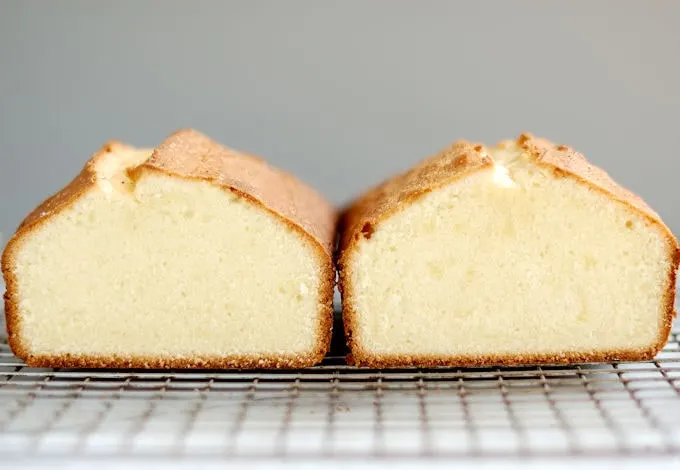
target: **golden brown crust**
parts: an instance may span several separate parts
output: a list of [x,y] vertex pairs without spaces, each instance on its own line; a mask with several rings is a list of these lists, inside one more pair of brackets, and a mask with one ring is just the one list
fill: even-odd
[[566,146],[556,146],[547,140],[535,138],[528,134],[522,134],[516,142],[538,164],[552,168],[557,175],[572,178],[594,189],[602,192],[640,214],[664,234],[668,244],[669,270],[664,298],[665,306],[657,341],[647,349],[598,351],[529,355],[495,355],[443,357],[439,356],[377,355],[365,350],[353,333],[356,315],[351,282],[351,258],[354,251],[365,236],[366,226],[372,234],[380,222],[413,202],[420,196],[472,172],[493,164],[485,155],[484,147],[463,141],[458,142],[439,154],[424,161],[405,173],[390,179],[370,191],[347,208],[341,216],[340,229],[340,243],[336,255],[339,274],[338,286],[343,299],[343,318],[350,355],[348,360],[359,366],[379,367],[393,367],[416,366],[420,367],[543,364],[647,360],[653,358],[667,342],[676,313],[674,307],[676,274],[680,260],[680,248],[677,241],[658,216],[642,199],[613,181],[605,171],[589,163],[581,154]]
[[99,159],[105,155],[112,152],[118,152],[122,150],[133,150],[132,147],[116,141],[110,141],[92,156],[78,175],[65,187],[47,199],[36,207],[21,223],[17,232],[26,227],[55,214],[69,206],[77,199],[88,190],[94,187],[96,180],[96,176],[94,168]]
[[659,216],[637,195],[616,183],[604,170],[592,164],[581,154],[569,147],[564,145],[557,146],[548,140],[537,138],[525,133],[521,135],[517,142],[525,150],[539,163],[573,176],[592,187],[605,192],[614,198],[632,207],[647,216],[653,218],[663,225]]
[[292,175],[269,166],[262,159],[227,148],[198,132],[193,130],[184,130],[177,132],[161,143],[146,163],[137,170],[155,170],[185,178],[202,179],[227,189],[233,189],[257,202],[290,223],[299,227],[311,236],[332,256],[337,216],[335,209],[318,193]]
[[453,357],[429,356],[422,355],[414,356],[407,355],[377,356],[361,351],[359,357],[356,356],[356,351],[352,351],[352,364],[359,367],[386,368],[419,367],[423,368],[440,367],[478,367],[499,366],[503,367],[516,366],[578,364],[604,362],[622,362],[651,360],[663,347],[667,343],[667,338],[646,349],[609,351],[549,353],[548,354],[502,355],[459,356]]
[[73,204],[96,185],[95,166],[99,158],[108,153],[133,148],[117,142],[109,142],[89,160],[81,172],[64,188],[41,204],[27,216],[8,243],[2,256],[2,270],[7,288],[4,298],[9,345],[14,353],[29,365],[37,367],[138,368],[292,368],[311,366],[321,361],[330,348],[333,313],[332,304],[335,276],[332,253],[337,215],[335,209],[312,189],[285,172],[271,168],[259,158],[242,154],[226,148],[193,130],[184,130],[175,133],[163,142],[146,162],[128,173],[134,180],[146,172],[161,172],[183,178],[204,180],[237,194],[253,204],[273,214],[314,245],[323,267],[322,271],[320,321],[315,349],[307,355],[234,355],[223,357],[165,357],[58,355],[34,355],[23,343],[20,332],[20,313],[18,307],[17,282],[14,272],[15,255],[25,237],[52,217]]
[[481,168],[492,166],[492,162],[485,154],[481,145],[460,141],[453,144],[436,155],[423,161],[408,171],[392,178],[365,193],[362,197],[350,205],[341,218],[340,253],[344,252],[361,233],[362,229],[370,227],[401,208],[405,204],[412,201],[434,189],[442,186],[464,175]]

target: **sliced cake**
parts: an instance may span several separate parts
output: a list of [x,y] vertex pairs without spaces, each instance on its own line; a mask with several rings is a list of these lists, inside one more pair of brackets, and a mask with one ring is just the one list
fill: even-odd
[[267,165],[262,159],[228,149],[195,131],[186,129],[171,136],[155,150],[135,149],[119,143],[110,143],[97,153],[70,184],[39,206],[24,220],[2,255],[2,270],[6,282],[5,307],[10,346],[16,355],[32,366],[62,367],[205,368],[261,368],[310,366],[320,361],[329,348],[332,320],[332,297],[335,275],[332,257],[336,218],[335,209],[316,192],[292,176]]
[[367,366],[463,366],[651,359],[667,341],[674,316],[675,280],[680,254],[677,241],[658,216],[642,200],[619,185],[575,150],[524,134],[518,140],[503,142],[494,148],[460,141],[405,173],[391,179],[360,197],[342,216],[338,260],[345,326],[353,362]]

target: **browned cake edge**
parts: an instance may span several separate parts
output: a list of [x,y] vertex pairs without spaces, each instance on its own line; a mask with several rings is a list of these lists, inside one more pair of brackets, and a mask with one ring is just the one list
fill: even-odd
[[[268,206],[265,202],[246,191],[225,183],[228,179],[220,177],[219,173],[210,176],[194,174],[191,169],[171,164],[163,154],[163,147],[196,139],[216,154],[235,153],[193,130],[181,130],[172,135],[162,143],[149,160],[129,173],[134,180],[144,171],[155,171],[186,179],[203,180],[238,195],[247,201],[273,214],[313,245],[323,268],[324,275],[320,288],[320,296],[322,300],[316,345],[308,355],[257,355],[199,356],[174,358],[163,356],[75,355],[71,354],[51,355],[32,354],[24,343],[21,334],[21,317],[18,304],[18,283],[14,274],[15,256],[26,236],[56,215],[71,206],[89,191],[95,189],[96,179],[94,165],[101,156],[114,151],[132,148],[118,142],[110,142],[92,156],[83,169],[67,186],[43,202],[26,217],[6,246],[2,255],[1,266],[6,285],[6,291],[4,295],[6,321],[9,345],[14,354],[32,367],[117,368],[151,368],[176,369],[193,368],[202,369],[295,368],[312,366],[320,362],[329,350],[332,332],[333,314],[332,300],[335,281],[335,272],[331,249],[334,240],[337,215],[334,208],[316,193],[315,208],[322,226],[332,225],[332,230],[322,229],[314,230],[321,237],[312,235],[308,229],[313,222],[308,219],[303,221],[295,220],[296,207],[292,207],[286,215]],[[307,197],[313,190],[292,176],[267,167],[267,171],[278,173],[289,183],[288,191],[301,191]],[[262,160],[251,157],[253,165],[265,165]],[[269,187],[270,197],[275,197],[276,187]],[[244,181],[242,187],[251,183]],[[163,164],[153,164],[154,160]]]
[[367,192],[344,211],[340,220],[340,242],[336,255],[339,277],[338,286],[342,296],[343,320],[349,351],[348,362],[360,366],[379,368],[402,367],[430,367],[449,366],[466,367],[500,365],[505,366],[529,364],[556,364],[619,361],[635,361],[652,359],[668,341],[673,321],[677,313],[674,308],[677,269],[680,262],[680,248],[676,239],[657,214],[653,211],[636,195],[614,182],[606,172],[588,162],[583,155],[566,146],[556,146],[547,140],[535,138],[529,134],[522,134],[516,141],[538,164],[552,169],[555,177],[568,177],[604,194],[643,216],[650,225],[661,231],[667,241],[667,250],[670,263],[664,295],[664,309],[656,342],[647,348],[520,355],[515,354],[442,356],[438,355],[380,355],[367,351],[354,333],[357,313],[353,299],[351,268],[352,255],[362,238],[369,238],[379,223],[413,203],[426,194],[492,164],[485,155],[485,147],[460,140],[440,153],[420,163],[405,173],[390,179]]

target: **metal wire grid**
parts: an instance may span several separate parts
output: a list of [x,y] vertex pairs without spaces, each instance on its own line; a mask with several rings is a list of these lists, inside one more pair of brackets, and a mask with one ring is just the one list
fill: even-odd
[[618,363],[568,367],[551,366],[493,369],[366,370],[344,365],[342,357],[330,356],[318,367],[295,371],[250,371],[234,372],[57,370],[28,368],[13,356],[4,341],[0,345],[0,446],[4,458],[25,456],[68,457],[114,456],[239,458],[381,458],[524,457],[677,455],[680,451],[680,348],[677,330],[664,350],[654,361],[639,363]]

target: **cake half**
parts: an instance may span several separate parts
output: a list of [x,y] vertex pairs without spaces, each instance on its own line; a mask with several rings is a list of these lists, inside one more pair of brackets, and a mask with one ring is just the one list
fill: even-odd
[[115,142],[99,150],[70,184],[42,204],[25,219],[3,252],[2,269],[7,287],[5,302],[9,343],[14,353],[32,366],[59,367],[174,368],[261,368],[310,366],[320,361],[329,348],[332,322],[332,297],[335,275],[332,257],[336,218],[335,209],[316,192],[292,176],[267,165],[263,160],[228,149],[194,130],[184,130],[169,137],[155,150],[137,149]]
[[652,359],[667,341],[674,316],[675,280],[680,254],[677,241],[655,212],[636,196],[615,183],[605,172],[587,162],[583,156],[570,148],[522,134],[518,140],[503,142],[493,149],[467,142],[458,142],[410,170],[381,184],[353,203],[342,217],[338,261],[344,320],[352,361],[361,366],[462,366]]

